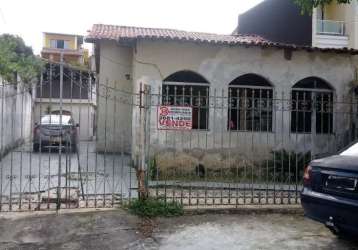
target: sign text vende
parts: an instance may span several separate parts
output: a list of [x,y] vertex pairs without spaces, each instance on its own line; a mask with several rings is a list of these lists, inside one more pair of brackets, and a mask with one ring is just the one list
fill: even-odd
[[165,130],[191,130],[192,128],[192,107],[176,106],[162,106],[158,107],[158,129]]

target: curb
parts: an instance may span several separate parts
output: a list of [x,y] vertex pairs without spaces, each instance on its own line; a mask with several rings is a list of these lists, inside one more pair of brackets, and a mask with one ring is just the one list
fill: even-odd
[[62,209],[57,211],[55,210],[35,211],[28,211],[8,212],[4,212],[0,213],[0,219],[19,219],[31,217],[39,217],[48,215],[52,215],[56,216],[58,215],[75,214],[80,214],[102,212],[114,211],[118,211],[121,209],[117,208],[76,208],[72,209]]
[[206,207],[200,208],[201,207],[189,208],[184,208],[184,215],[195,215],[216,214],[294,214],[303,215],[304,213],[303,209],[301,205],[277,205],[273,206],[265,205],[260,206],[254,205],[243,205],[245,206],[231,207],[214,207],[210,208]]

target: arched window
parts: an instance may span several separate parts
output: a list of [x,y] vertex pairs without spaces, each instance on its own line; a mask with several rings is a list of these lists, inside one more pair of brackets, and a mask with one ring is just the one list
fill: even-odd
[[273,88],[271,84],[264,78],[255,74],[247,74],[234,79],[229,85],[229,99],[228,122],[228,130],[249,131],[258,131],[267,132],[272,131],[272,110]]
[[294,133],[308,133],[315,132],[318,134],[328,134],[333,132],[333,88],[328,83],[321,79],[316,77],[308,77],[296,83],[292,89],[292,100],[291,123],[291,131]]
[[180,71],[175,73],[174,73],[164,79],[163,83],[162,92],[162,101],[163,105],[180,106],[190,106],[193,108],[192,113],[192,129],[208,129],[209,107],[209,84],[207,80],[200,75],[194,72],[190,71]]

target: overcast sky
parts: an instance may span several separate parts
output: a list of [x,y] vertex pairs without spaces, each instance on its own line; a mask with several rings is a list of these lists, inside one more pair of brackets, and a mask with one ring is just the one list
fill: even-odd
[[89,0],[63,0],[59,1],[47,0],[0,0],[0,33],[10,33],[20,35],[28,45],[31,45],[36,53],[39,53],[42,47],[42,32],[72,33],[86,35],[86,31],[95,23],[123,25],[147,27],[169,28],[225,34],[231,33],[234,29],[237,22],[238,14],[243,12],[254,6],[263,0],[146,0],[99,0],[95,1]]

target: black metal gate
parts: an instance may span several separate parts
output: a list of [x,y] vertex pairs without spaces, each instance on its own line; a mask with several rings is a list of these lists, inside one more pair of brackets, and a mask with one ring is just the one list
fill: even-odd
[[[0,172],[0,211],[15,211],[93,207],[112,207],[136,196],[136,192],[132,190],[136,188],[136,180],[129,149],[122,147],[114,149],[111,144],[115,138],[117,145],[124,144],[120,136],[116,137],[108,131],[107,135],[103,136],[108,125],[116,126],[116,114],[111,114],[106,117],[98,116],[98,104],[106,103],[105,111],[110,106],[114,108],[129,104],[122,99],[111,96],[111,92],[116,90],[107,86],[99,86],[93,73],[89,71],[64,64],[48,62],[42,72],[40,82],[35,85],[1,82],[0,119],[1,133],[0,137],[1,149]],[[98,119],[102,119],[98,128]]]

